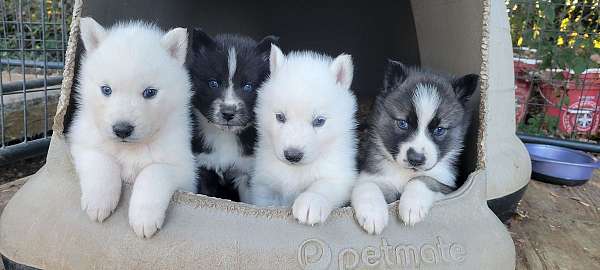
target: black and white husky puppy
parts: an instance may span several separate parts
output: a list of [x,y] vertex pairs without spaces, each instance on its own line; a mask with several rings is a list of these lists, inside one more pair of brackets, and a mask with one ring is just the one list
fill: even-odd
[[451,78],[415,68],[410,68],[398,62],[390,60],[387,65],[383,92],[376,98],[370,118],[368,135],[361,149],[361,170],[357,184],[353,190],[352,205],[355,209],[357,221],[369,233],[379,234],[388,223],[388,211],[387,204],[396,200],[401,193],[398,216],[406,224],[413,225],[424,218],[434,202],[455,189],[456,163],[463,148],[463,141],[470,122],[471,115],[466,103],[477,87],[479,76],[472,74],[457,78]]
[[242,198],[246,187],[246,183],[253,163],[253,151],[256,139],[256,131],[254,125],[254,109],[256,97],[256,90],[269,74],[268,58],[271,44],[277,42],[278,37],[268,36],[258,42],[248,37],[231,34],[218,35],[214,39],[200,29],[194,29],[189,32],[190,44],[186,64],[190,72],[194,95],[192,101],[197,131],[194,137],[193,147],[196,154],[200,177],[199,184],[199,192],[206,195],[238,200],[238,189]]

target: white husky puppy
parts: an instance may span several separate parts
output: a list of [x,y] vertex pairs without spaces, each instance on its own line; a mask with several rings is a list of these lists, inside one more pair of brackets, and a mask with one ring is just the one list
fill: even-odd
[[191,145],[190,106],[191,88],[187,72],[184,66],[187,43],[186,29],[177,28],[165,33],[153,25],[141,22],[120,23],[109,29],[105,29],[91,18],[81,18],[81,37],[86,51],[81,63],[77,93],[77,108],[68,137],[76,171],[80,179],[81,191],[81,207],[93,221],[101,222],[109,216],[116,207],[120,199],[122,182],[134,183],[129,208],[129,222],[136,234],[141,237],[150,237],[162,226],[171,197],[176,190],[195,191],[195,168]]
[[356,149],[355,121],[356,101],[350,89],[353,75],[353,66],[351,56],[343,54],[334,59],[312,52],[292,52],[286,57],[277,46],[272,45],[270,56],[270,76],[258,92],[256,112],[258,136],[256,152],[256,164],[253,177],[250,184],[251,189],[252,203],[262,206],[292,206],[293,214],[301,223],[312,224],[324,222],[333,208],[342,206],[349,201],[352,187],[356,177],[355,161]]

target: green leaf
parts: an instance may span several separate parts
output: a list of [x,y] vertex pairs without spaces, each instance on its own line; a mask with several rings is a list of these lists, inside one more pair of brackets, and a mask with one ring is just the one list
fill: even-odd
[[579,74],[586,70],[588,65],[586,60],[582,58],[575,58],[574,61],[574,66],[572,67],[573,71],[577,74]]

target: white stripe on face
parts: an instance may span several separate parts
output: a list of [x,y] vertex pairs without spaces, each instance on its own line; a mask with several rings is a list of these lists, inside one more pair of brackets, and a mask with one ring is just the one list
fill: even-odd
[[236,51],[234,47],[230,47],[228,53],[228,87],[225,92],[224,103],[228,105],[234,105],[238,103],[239,102],[239,98],[235,95],[233,88],[234,87],[233,80],[234,75],[236,71],[237,65],[236,55]]
[[428,125],[435,116],[437,110],[440,104],[440,98],[437,91],[434,87],[430,85],[426,85],[418,84],[414,93],[413,98],[413,103],[415,106],[418,122],[418,128],[419,134],[427,131]]
[[399,153],[400,160],[405,159],[408,149],[412,148],[418,153],[425,155],[426,160],[422,167],[428,169],[436,164],[439,154],[436,146],[429,134],[428,126],[435,116],[441,100],[436,89],[430,85],[424,85],[418,84],[416,90],[412,98],[412,101],[415,107],[417,118],[417,130],[411,140],[401,145]]
[[236,51],[234,47],[230,47],[228,53],[228,70],[229,72],[228,77],[230,84],[230,86],[232,81],[236,70],[237,61],[236,58]]

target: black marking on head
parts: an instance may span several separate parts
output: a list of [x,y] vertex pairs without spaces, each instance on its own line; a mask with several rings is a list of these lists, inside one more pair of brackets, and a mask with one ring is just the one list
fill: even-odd
[[[473,93],[477,85],[477,75],[469,75],[456,79],[440,74],[416,68],[406,66],[398,62],[389,60],[384,80],[384,88],[377,97],[370,117],[368,142],[363,144],[374,150],[360,149],[365,157],[361,161],[361,169],[377,171],[377,164],[368,160],[381,160],[386,156],[397,157],[400,145],[408,141],[418,133],[418,122],[416,108],[413,98],[419,85],[434,88],[441,101],[431,121],[427,124],[428,136],[438,148],[439,155],[438,161],[453,149],[462,149],[462,143],[470,118],[465,102]],[[410,126],[406,130],[399,129],[396,121],[401,119],[406,120]],[[433,131],[439,126],[447,129],[446,133],[441,136],[434,136]],[[383,145],[383,149],[376,146]],[[379,151],[386,151],[387,155]]]
[[479,76],[475,74],[469,74],[462,77],[457,78],[453,79],[451,83],[458,98],[464,105],[476,90],[479,82]]
[[389,59],[388,58],[387,63],[385,70],[384,81],[384,91],[392,89],[395,85],[403,82],[408,76],[410,69],[406,66],[400,62]]
[[273,44],[277,45],[279,40],[279,37],[271,35],[265,37],[260,41],[259,41],[255,48],[256,51],[260,53],[264,53],[268,55],[270,53],[271,45]]
[[[248,37],[232,34],[217,35],[214,39],[196,28],[190,41],[192,45],[187,58],[186,65],[190,72],[193,93],[192,104],[211,122],[215,121],[214,116],[219,113],[213,103],[219,99],[224,100],[227,89],[231,87],[236,97],[241,101],[236,112],[239,117],[239,125],[244,126],[253,125],[254,117],[253,109],[256,101],[256,90],[266,78],[269,72],[268,59],[268,51],[265,44],[270,44],[276,42],[277,38],[270,36],[266,37],[259,43]],[[230,75],[228,59],[231,47],[235,50],[236,67],[230,84],[229,75]],[[207,84],[211,80],[216,80],[220,85],[216,88],[212,88]],[[245,91],[243,86],[249,83],[255,87],[252,91]]]
[[202,49],[209,50],[213,50],[218,46],[215,42],[212,37],[211,37],[201,29],[199,28],[194,28],[188,31],[189,39],[189,48],[193,51],[204,50]]

